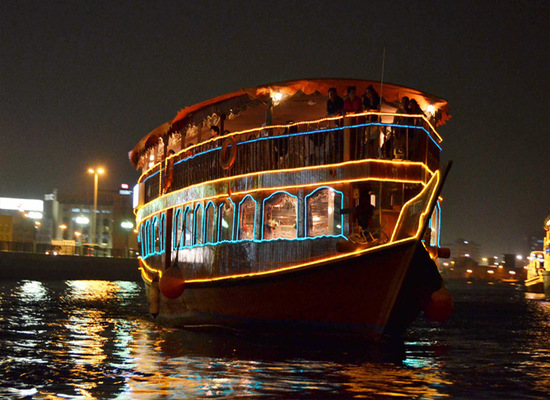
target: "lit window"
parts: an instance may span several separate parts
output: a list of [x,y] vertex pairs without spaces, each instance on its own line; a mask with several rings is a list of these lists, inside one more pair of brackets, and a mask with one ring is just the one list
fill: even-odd
[[205,243],[214,243],[216,238],[215,235],[215,208],[213,203],[210,201],[206,207],[205,216],[206,221],[205,222]]
[[248,194],[239,205],[239,225],[238,240],[254,240],[254,235],[255,219],[256,201]]
[[173,230],[173,249],[178,249],[183,245],[182,243],[183,219],[182,208],[177,208],[174,215]]
[[269,240],[282,238],[287,239],[292,239],[297,238],[297,198],[286,192],[277,192],[264,200],[263,231],[263,239]]
[[340,211],[342,207],[342,193],[331,188],[321,188],[306,196],[307,224],[307,237],[313,237],[327,235],[338,235],[342,233],[342,219]]
[[183,228],[184,232],[184,236],[183,243],[184,246],[191,246],[192,244],[192,230],[193,214],[188,206],[186,209],[184,213],[185,218],[184,216],[185,223]]
[[222,241],[231,241],[233,238],[234,214],[235,208],[235,204],[228,198],[220,207],[220,228],[219,226],[220,233],[220,237]]
[[203,239],[202,235],[203,231],[203,211],[202,204],[198,204],[195,208],[194,217],[194,234],[193,236],[194,240],[194,244],[199,244],[203,243]]

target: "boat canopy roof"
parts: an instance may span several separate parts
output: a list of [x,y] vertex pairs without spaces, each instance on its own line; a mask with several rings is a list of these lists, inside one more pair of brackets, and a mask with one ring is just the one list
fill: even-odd
[[[450,118],[447,100],[411,88],[375,81],[352,79],[324,78],[322,79],[305,79],[271,83],[252,88],[242,89],[213,98],[180,110],[173,120],[164,123],[142,138],[129,155],[131,163],[136,166],[142,154],[158,143],[161,138],[166,138],[176,132],[184,134],[194,126],[201,126],[207,121],[215,121],[221,117],[231,121],[232,130],[242,130],[260,126],[265,119],[265,111],[269,105],[276,105],[272,124],[319,119],[326,115],[326,101],[330,87],[335,89],[343,98],[349,86],[355,86],[357,95],[362,96],[371,84],[384,101],[383,109],[390,107],[388,111],[392,111],[398,108],[401,98],[405,96],[415,100],[424,111],[430,104],[436,108],[436,125],[442,125]],[[278,105],[274,101],[277,93],[281,99]]]

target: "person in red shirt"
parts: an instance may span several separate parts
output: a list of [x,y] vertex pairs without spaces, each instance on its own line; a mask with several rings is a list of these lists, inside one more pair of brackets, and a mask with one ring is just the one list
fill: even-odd
[[363,112],[363,106],[361,98],[356,95],[356,86],[350,86],[347,90],[347,96],[345,100],[344,99],[344,104],[343,109],[344,113],[359,113]]

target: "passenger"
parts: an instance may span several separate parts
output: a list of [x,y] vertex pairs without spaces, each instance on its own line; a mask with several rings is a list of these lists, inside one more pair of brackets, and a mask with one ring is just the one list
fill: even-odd
[[[381,158],[379,154],[380,149],[379,142],[381,139],[381,133],[378,125],[369,125],[366,129],[367,155],[368,158],[375,158],[378,156]],[[372,85],[369,85],[366,90],[363,100],[363,106],[365,111],[380,111],[381,103],[380,97]],[[372,114],[367,120],[372,123],[378,122],[378,116]]]
[[344,113],[359,113],[363,112],[363,107],[362,102],[360,97],[356,96],[356,86],[349,86],[347,90],[347,96],[345,100],[344,99],[344,104],[343,109]]
[[354,217],[354,222],[361,228],[361,232],[368,232],[375,209],[374,208],[370,201],[370,196],[372,192],[370,190],[364,193],[360,196],[358,204],[353,208],[347,208],[341,209],[341,214],[352,214]]
[[218,126],[214,125],[213,124],[210,128],[210,134],[212,138],[215,137],[219,136],[220,132],[220,130]]
[[381,101],[380,97],[372,85],[369,85],[366,90],[363,99],[363,106],[365,111],[380,111]]
[[[406,151],[407,143],[407,128],[403,126],[399,127],[394,127],[393,134],[393,148],[390,152],[393,157],[398,158],[403,158],[401,157],[396,157],[396,154],[405,155]],[[400,105],[396,111],[397,114],[409,114],[409,98],[405,95],[401,100]],[[407,125],[407,117],[402,115],[398,116],[396,115],[393,120],[393,124],[400,125]]]
[[[364,128],[358,128],[354,127],[350,129],[350,159],[359,159],[364,157]],[[343,110],[345,114],[350,113],[363,113],[363,108],[362,101],[360,97],[356,95],[356,86],[349,86],[347,90],[348,95],[344,101],[344,106]],[[360,124],[364,123],[364,117],[351,117],[348,122],[352,125]]]
[[[409,159],[418,160],[423,159],[422,155],[425,151],[425,143],[422,139],[418,129],[412,128],[414,129],[409,129],[408,147],[409,149]],[[425,116],[422,110],[415,99],[411,99],[409,103],[409,113],[411,114]],[[422,118],[416,117],[409,122],[417,126],[421,126],[423,122]]]
[[408,113],[418,115],[424,115],[423,111],[422,110],[415,99],[411,99],[409,102]]
[[297,133],[298,130],[296,125],[291,125],[295,122],[290,120],[286,122],[288,126],[282,136],[274,140],[275,166],[278,167],[283,167],[286,165],[287,157],[289,149],[289,134]]
[[[410,101],[408,97],[407,96],[403,96],[401,100],[400,105],[396,111],[396,113],[401,114],[408,114],[409,112],[409,105]],[[401,117],[394,117],[397,118],[403,118]]]
[[174,159],[175,151],[172,149],[170,149],[166,158],[166,162],[164,175],[164,181],[165,183],[163,192],[166,193],[169,191],[172,186],[173,177],[174,171],[173,173],[174,165]]
[[333,87],[330,88],[328,93],[329,97],[327,101],[327,116],[337,116],[342,115],[343,111],[344,104],[344,100],[337,94],[337,89]]

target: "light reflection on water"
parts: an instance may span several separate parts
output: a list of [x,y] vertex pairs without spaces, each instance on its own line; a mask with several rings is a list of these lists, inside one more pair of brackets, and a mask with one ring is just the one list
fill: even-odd
[[546,302],[524,300],[519,286],[457,285],[450,287],[455,300],[455,315],[447,326],[439,327],[420,320],[413,325],[402,343],[371,345],[328,339],[307,340],[298,338],[256,337],[218,332],[192,332],[159,327],[145,316],[146,304],[141,284],[130,282],[76,281],[54,282],[0,281],[0,368],[0,397],[46,399],[70,398],[123,399],[182,399],[228,397],[311,398],[407,398],[430,399],[453,398],[517,398],[534,399],[550,397],[550,305]]

